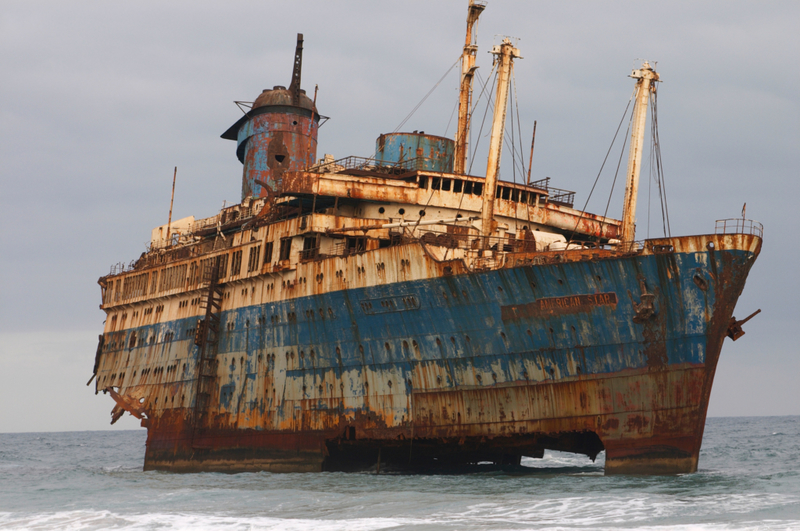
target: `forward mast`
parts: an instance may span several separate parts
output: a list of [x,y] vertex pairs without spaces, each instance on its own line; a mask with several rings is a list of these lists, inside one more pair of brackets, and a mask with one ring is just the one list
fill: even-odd
[[647,111],[651,92],[655,92],[656,88],[655,82],[661,81],[658,74],[650,66],[646,60],[640,69],[633,70],[630,77],[637,80],[632,122],[631,139],[627,172],[626,187],[623,207],[621,241],[629,246],[635,239],[635,225],[636,207],[645,131]]

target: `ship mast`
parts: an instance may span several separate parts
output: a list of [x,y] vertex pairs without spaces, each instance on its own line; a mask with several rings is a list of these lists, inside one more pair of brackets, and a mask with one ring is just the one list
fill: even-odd
[[625,194],[623,207],[621,241],[624,243],[629,244],[635,240],[635,224],[636,206],[645,130],[647,112],[650,94],[655,91],[655,82],[661,81],[658,74],[650,66],[646,60],[640,69],[632,71],[630,77],[637,80],[635,101],[633,113],[631,137]]
[[462,70],[459,99],[459,105],[458,124],[455,141],[454,174],[466,174],[467,150],[469,131],[469,110],[471,106],[472,84],[475,70],[479,67],[475,66],[477,46],[473,29],[477,22],[480,15],[485,8],[484,4],[469,0],[466,37],[461,60]]
[[510,74],[514,58],[521,58],[518,49],[514,47],[509,39],[505,38],[500,45],[495,45],[491,52],[495,57],[495,62],[498,66],[496,97],[492,125],[486,174],[483,192],[482,217],[481,231],[484,238],[483,247],[488,248],[488,237],[492,235],[495,229],[494,212],[494,206],[497,184],[497,177],[499,172],[509,89]]

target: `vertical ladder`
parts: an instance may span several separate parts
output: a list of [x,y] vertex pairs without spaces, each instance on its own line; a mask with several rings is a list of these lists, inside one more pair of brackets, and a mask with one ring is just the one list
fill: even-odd
[[201,300],[201,309],[205,309],[205,315],[203,319],[198,319],[195,335],[195,343],[199,348],[199,352],[197,368],[197,383],[194,414],[194,429],[198,427],[211,402],[211,396],[215,389],[217,374],[217,351],[219,336],[220,314],[224,289],[219,282],[219,274],[221,257],[217,256],[213,261],[210,267],[206,267],[203,272],[203,283],[208,285],[206,297]]

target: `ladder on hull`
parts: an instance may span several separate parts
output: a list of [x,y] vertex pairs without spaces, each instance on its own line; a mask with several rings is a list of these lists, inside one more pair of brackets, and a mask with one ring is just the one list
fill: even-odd
[[203,271],[203,283],[208,285],[207,294],[201,301],[201,309],[205,309],[205,315],[203,319],[198,319],[194,342],[199,347],[196,380],[197,384],[195,396],[194,419],[194,431],[196,431],[202,422],[203,417],[210,406],[212,393],[215,391],[217,375],[217,356],[220,322],[220,315],[224,289],[219,282],[219,272],[221,264],[221,257],[217,255],[212,264]]

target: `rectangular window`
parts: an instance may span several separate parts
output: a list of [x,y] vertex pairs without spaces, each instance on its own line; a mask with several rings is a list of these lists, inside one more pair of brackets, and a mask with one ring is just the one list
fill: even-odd
[[451,179],[442,179],[442,191],[450,191],[451,189]]
[[319,252],[318,235],[314,234],[304,237],[303,242],[303,249],[300,254],[301,260],[313,260],[319,256]]
[[510,195],[511,189],[506,187],[502,187],[502,199],[507,200],[511,199],[510,198]]
[[266,264],[270,263],[272,261],[273,247],[273,242],[268,242],[264,244],[264,256],[263,263]]
[[472,194],[476,195],[481,196],[482,194],[483,183],[477,182],[473,184]]
[[520,194],[520,202],[524,204],[526,204],[528,201],[528,192],[524,191],[521,191]]
[[419,179],[418,183],[418,187],[421,189],[427,189],[428,184],[428,180],[427,176],[420,176]]
[[242,256],[242,250],[238,250],[232,254],[231,265],[231,276],[235,276],[239,275],[241,270]]
[[192,285],[196,284],[199,280],[199,273],[198,266],[197,262],[191,262],[189,269],[189,284]]
[[154,271],[156,272],[153,272],[150,284],[150,293],[151,295],[156,293],[158,289],[159,271]]
[[441,187],[441,183],[442,179],[439,177],[433,177],[432,180],[432,190],[439,190]]
[[515,189],[512,189],[511,192],[511,201],[517,202],[518,200],[519,202],[519,190]]
[[347,237],[345,245],[347,255],[363,252],[366,250],[366,237]]
[[292,237],[288,238],[282,238],[280,244],[279,260],[283,261],[285,260],[289,260],[291,251]]
[[465,194],[469,194],[473,193],[473,182],[471,181],[468,181],[464,182],[464,192]]
[[249,249],[248,272],[252,272],[258,270],[259,266],[259,261],[261,246],[254,246]]
[[218,278],[221,279],[227,277],[228,258],[227,254],[219,256],[220,261],[219,264]]
[[454,181],[453,188],[453,192],[456,193],[461,193],[462,191],[463,181],[456,179]]

